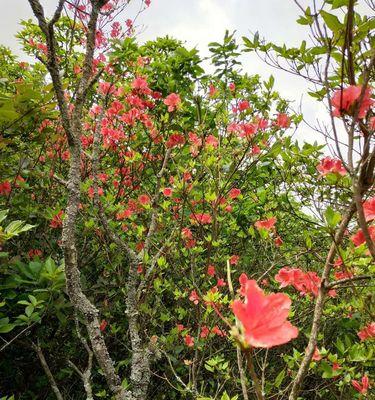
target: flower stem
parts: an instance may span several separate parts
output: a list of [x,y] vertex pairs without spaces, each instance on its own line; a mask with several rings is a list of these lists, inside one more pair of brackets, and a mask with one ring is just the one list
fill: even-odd
[[261,384],[259,379],[255,371],[253,360],[253,353],[252,355],[253,349],[251,348],[244,350],[244,352],[247,362],[247,364],[251,378],[253,381],[256,394],[257,400],[265,400],[262,390]]

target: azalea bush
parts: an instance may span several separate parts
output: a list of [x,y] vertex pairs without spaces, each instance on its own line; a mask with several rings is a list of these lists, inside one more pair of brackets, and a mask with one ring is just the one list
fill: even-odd
[[[297,21],[312,31],[313,44],[290,49],[260,39],[258,34],[239,43],[234,34],[226,32],[223,40],[210,44],[210,73],[204,70],[199,52],[168,36],[141,44],[134,38],[137,18],[150,7],[150,1],[139,1],[139,13],[119,22],[118,15],[128,15],[127,1],[60,1],[53,15],[47,16],[38,0],[28,0],[36,20],[25,21],[18,37],[25,52],[36,60],[33,64],[18,60],[7,48],[0,48],[3,77],[0,83],[0,208],[1,281],[0,286],[1,392],[14,398],[217,399],[325,399],[370,397],[373,384],[373,339],[375,335],[372,279],[374,274],[375,200],[373,188],[375,157],[372,138],[375,130],[373,90],[371,84],[374,77],[373,20],[357,13],[354,1],[313,3]],[[330,126],[318,125],[315,130],[326,137],[334,153],[316,142],[299,143],[292,134],[302,128],[303,118],[274,88],[274,80],[243,74],[239,60],[249,51],[256,52],[267,62],[291,72],[312,83],[310,95],[326,106]]]

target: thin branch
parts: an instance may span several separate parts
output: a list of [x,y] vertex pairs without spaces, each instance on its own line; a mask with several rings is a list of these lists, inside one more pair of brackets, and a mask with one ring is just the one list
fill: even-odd
[[337,286],[343,285],[343,284],[355,281],[362,280],[367,280],[367,279],[371,280],[375,278],[375,276],[373,275],[358,275],[352,277],[339,280],[326,284],[326,288],[329,289],[331,289]]
[[252,378],[256,394],[257,400],[265,400],[265,398],[262,391],[262,387],[258,377],[255,370],[253,360],[253,354],[252,356],[253,349],[250,348],[245,351],[244,352],[247,362],[247,364],[251,378]]
[[62,395],[55,380],[51,371],[45,358],[41,347],[39,341],[36,343],[38,344],[32,343],[32,347],[35,351],[37,354],[42,367],[46,375],[52,390],[58,400],[64,400]]
[[156,177],[157,179],[154,195],[152,201],[152,211],[151,220],[148,232],[145,241],[144,247],[143,254],[147,254],[150,248],[152,237],[155,232],[157,227],[158,207],[159,207],[158,202],[160,195],[161,181],[165,172],[166,168],[172,149],[168,148],[166,151],[162,165],[162,166]]

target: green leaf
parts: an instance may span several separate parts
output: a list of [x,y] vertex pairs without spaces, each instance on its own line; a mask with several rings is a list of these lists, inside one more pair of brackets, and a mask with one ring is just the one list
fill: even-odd
[[322,10],[320,13],[325,23],[330,30],[335,33],[339,31],[343,28],[343,26],[340,22],[338,18],[334,15]]
[[310,22],[309,21],[307,18],[300,16],[297,20],[296,22],[301,25],[309,25]]
[[17,325],[13,324],[6,324],[8,325],[4,325],[0,326],[0,333],[7,333],[14,329],[14,327]]
[[323,361],[322,361],[320,365],[320,368],[323,372],[322,377],[325,378],[331,378],[333,374],[333,370],[332,368],[327,362]]
[[336,342],[336,347],[341,354],[344,354],[345,352],[345,346],[343,342],[342,342],[340,338],[338,338]]
[[274,382],[275,387],[278,388],[279,388],[285,377],[285,369],[283,369],[277,376]]
[[1,210],[0,213],[0,223],[6,218],[9,211],[8,209],[6,210]]
[[341,7],[348,6],[349,2],[349,0],[333,0],[332,7],[332,9],[336,9]]
[[341,217],[340,213],[336,212],[331,208],[333,207],[328,207],[325,213],[325,218],[327,223],[330,228],[335,228],[338,223],[340,222],[342,217]]

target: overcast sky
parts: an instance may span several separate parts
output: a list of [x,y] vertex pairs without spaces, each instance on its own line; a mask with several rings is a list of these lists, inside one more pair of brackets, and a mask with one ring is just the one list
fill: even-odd
[[[290,45],[297,45],[304,39],[308,39],[306,28],[294,23],[299,14],[298,9],[292,0],[152,0],[150,8],[139,17],[138,23],[144,25],[138,38],[142,41],[165,35],[169,35],[185,41],[188,47],[197,47],[204,55],[207,51],[207,44],[212,41],[221,41],[226,29],[237,31],[238,41],[242,37],[258,31],[269,40]],[[307,95],[307,87],[304,81],[284,72],[273,69],[264,64],[256,55],[247,53],[242,57],[243,71],[252,74],[259,74],[267,80],[271,72],[275,77],[275,85],[283,97],[294,101],[294,108],[298,108],[301,101],[305,117],[311,122],[320,117],[324,117],[324,109]],[[2,5],[2,13],[0,17],[0,42],[10,47],[16,53],[21,54],[14,35],[20,28],[19,21],[33,17],[27,0],[0,0]],[[318,139],[307,127],[301,125],[297,137],[312,141]],[[48,16],[54,9],[58,0],[42,0]],[[135,14],[135,5],[139,5],[138,0],[133,0],[134,6],[129,8],[128,13],[124,18],[132,18]],[[308,0],[301,0],[302,4],[307,4]]]

